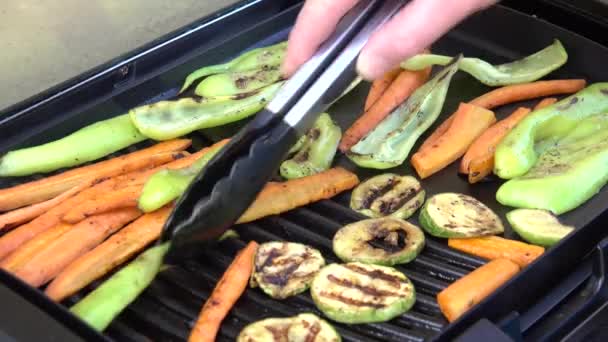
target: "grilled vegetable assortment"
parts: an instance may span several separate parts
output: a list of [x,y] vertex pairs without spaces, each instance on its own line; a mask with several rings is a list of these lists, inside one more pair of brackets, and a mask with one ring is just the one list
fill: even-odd
[[325,264],[325,260],[319,251],[311,247],[302,244],[290,242],[269,242],[260,245],[256,254],[254,265],[254,271],[251,278],[251,286],[255,287],[259,286],[265,293],[274,298],[279,299],[283,299],[300,293],[308,289],[315,275]]
[[304,313],[293,317],[279,318],[269,318],[249,324],[242,330],[237,338],[236,342],[299,342],[303,341],[308,342],[341,342],[341,337],[329,323],[315,315],[310,313]]
[[413,215],[424,203],[426,191],[421,187],[420,182],[411,176],[400,176],[396,174],[386,173],[371,178],[365,181],[355,188],[351,195],[350,205],[351,209],[369,217],[374,218],[388,216],[397,218],[406,219]]
[[475,237],[499,234],[503,233],[504,229],[503,225],[499,217],[488,207],[476,199],[467,195],[455,193],[442,193],[430,197],[421,210],[419,219],[422,226],[429,234],[439,237],[448,238],[458,238]]
[[531,243],[543,246],[549,247],[557,243],[573,231],[574,227],[562,224],[557,217],[545,210],[531,209],[516,209],[507,213],[507,219],[515,231],[525,240]]
[[334,123],[329,114],[323,112],[318,118],[313,127],[305,135],[301,137],[292,149],[291,154],[295,153],[291,158],[283,162],[280,167],[280,173],[284,178],[289,179],[298,178],[314,174],[328,169],[332,164],[341,136],[341,128]]
[[390,267],[353,262],[345,264],[331,264],[325,267],[316,275],[311,286],[311,295],[317,307],[329,318],[337,322],[355,324],[387,321],[408,311],[415,303],[415,290],[413,285],[405,275],[397,270]]
[[333,250],[339,258],[346,262],[359,262],[389,266],[407,263],[414,259],[424,247],[425,242],[424,233],[416,226],[406,221],[393,218],[378,218],[355,222],[345,226],[336,232],[333,239]]

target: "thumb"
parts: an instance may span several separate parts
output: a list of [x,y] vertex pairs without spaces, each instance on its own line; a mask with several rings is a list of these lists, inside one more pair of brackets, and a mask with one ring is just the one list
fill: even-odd
[[359,73],[364,79],[374,80],[395,67],[404,60],[418,53],[432,44],[444,34],[468,16],[495,3],[495,0],[413,0],[376,32],[372,35],[358,58],[357,67]]

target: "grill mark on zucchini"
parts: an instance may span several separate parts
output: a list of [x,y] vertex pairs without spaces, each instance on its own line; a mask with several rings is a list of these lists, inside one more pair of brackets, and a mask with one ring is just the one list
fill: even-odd
[[[305,342],[314,342],[317,336],[321,330],[321,325],[317,322],[315,322],[310,328],[310,330],[305,339]],[[304,321],[303,320],[303,324],[307,329],[308,327],[308,322]]]
[[335,284],[354,289],[361,291],[362,293],[376,297],[386,296],[387,297],[397,296],[397,294],[393,292],[377,289],[373,287],[369,286],[362,285],[347,279],[341,279],[333,275],[328,275],[327,278],[329,281]]
[[286,341],[288,338],[288,333],[289,325],[285,325],[287,326],[279,327],[269,326],[265,326],[265,330],[266,329],[273,335],[273,339],[276,341]]
[[360,209],[369,209],[374,201],[387,193],[400,183],[400,180],[397,178],[390,178],[382,187],[375,188],[370,189],[369,195],[363,200]]
[[374,218],[390,216],[403,219],[409,218],[414,212],[418,210],[424,201],[426,194],[419,181],[412,176],[401,176],[397,174],[389,173],[385,173],[368,179],[356,187],[351,194],[350,208],[366,216]]
[[342,302],[346,304],[361,307],[370,307],[378,309],[380,308],[384,308],[386,305],[378,303],[364,301],[362,300],[358,300],[338,294],[330,292],[324,291],[320,291],[320,295],[324,297]]
[[372,240],[366,242],[372,247],[381,249],[389,253],[395,253],[401,251],[406,245],[407,235],[405,231],[401,230],[394,231],[390,231],[386,229],[381,229]]
[[399,288],[403,280],[398,277],[388,274],[380,270],[376,270],[370,271],[362,267],[352,264],[347,264],[342,266],[356,273],[361,274],[367,276],[371,278],[375,278],[383,280],[387,282],[390,286],[394,287]]
[[[422,189],[421,187],[414,188],[416,189],[410,188],[405,191],[406,192],[401,192],[397,194],[397,198],[386,201],[384,200],[380,200],[379,209],[382,214],[389,215],[393,213],[402,207],[408,202],[413,199],[416,195],[420,193]],[[421,203],[416,203],[418,207]],[[368,210],[371,207],[367,207]]]

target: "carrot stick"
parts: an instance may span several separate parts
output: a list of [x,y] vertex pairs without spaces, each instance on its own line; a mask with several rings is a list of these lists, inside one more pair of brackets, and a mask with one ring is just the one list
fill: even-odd
[[142,214],[137,208],[127,208],[91,217],[79,223],[38,250],[27,260],[11,271],[16,276],[33,287],[37,287],[43,285],[56,276],[59,272],[73,261],[102,242],[105,238]]
[[549,98],[545,98],[538,103],[534,108],[533,110],[538,110],[551,105],[558,101],[558,99],[554,97],[547,97]]
[[397,77],[401,73],[402,69],[398,67],[386,73],[380,78],[374,81],[371,86],[364,106],[364,111],[367,111],[382,95],[390,85]]
[[[499,121],[483,132],[470,146],[463,157],[460,164],[459,172],[465,174],[471,174],[475,178],[482,179],[492,172],[493,164],[493,158],[496,147],[505,136],[526,116],[530,113],[530,108],[520,107],[505,119]],[[491,168],[488,170],[486,169],[470,171],[470,162],[475,159],[490,160]]]
[[496,121],[494,113],[486,109],[465,103],[461,103],[457,111],[455,112],[453,121],[445,133],[438,138],[431,146],[426,149],[417,151],[411,158],[411,162],[420,177],[424,179],[442,169],[462,156],[473,141],[485,130]]
[[450,127],[452,123],[454,118],[454,114],[452,114],[439,125],[433,132],[423,143],[419,148],[419,150],[426,150],[436,143],[441,136],[447,132]]
[[418,71],[403,70],[375,103],[356,120],[350,128],[346,130],[340,143],[339,148],[342,152],[346,152],[380,123],[390,112],[404,101],[418,88],[429,79],[431,67]]
[[482,266],[453,283],[437,295],[437,299],[440,309],[450,323],[457,319],[463,314],[491,294],[498,288],[512,277],[519,272],[519,265],[508,259],[495,259]]
[[570,79],[568,80],[557,80],[539,81],[521,84],[511,85],[495,89],[471,101],[471,104],[489,109],[492,109],[499,106],[515,102],[532,99],[540,97],[574,93],[582,89],[587,85],[585,79]]
[[159,237],[163,226],[171,211],[172,207],[168,206],[152,212],[145,214],[125,227],[98,246],[70,264],[47,286],[45,292],[48,297],[58,302],[75,293],[95,280],[100,278],[138,253]]
[[210,296],[204,305],[187,341],[192,342],[211,342],[215,341],[217,333],[223,320],[247,287],[253,267],[253,261],[258,245],[255,241],[251,241],[244,249],[240,251],[219,280]]
[[5,211],[40,202],[50,199],[66,191],[87,179],[109,177],[162,164],[183,156],[179,153],[175,154],[171,153],[184,150],[190,146],[191,141],[187,139],[179,139],[159,143],[151,147],[121,156],[89,165],[80,167],[52,176],[0,190],[0,211]]
[[486,236],[486,237],[459,239],[448,239],[448,246],[457,250],[491,260],[503,258],[508,259],[516,263],[522,268],[526,267],[544,253],[545,249],[542,247],[526,243],[519,241],[506,239],[498,236]]
[[[79,258],[66,268],[47,288],[47,295],[56,300],[61,300],[109,272],[113,268],[123,263],[132,255],[143,249],[149,242],[159,238],[163,226],[170,212],[169,208],[163,208],[143,216],[126,227],[88,253]],[[314,175],[287,181],[283,183],[271,183],[267,184],[238,222],[243,223],[254,221],[260,218],[284,212],[309,203],[330,197],[342,191],[352,188],[358,184],[358,178],[347,170],[336,168]]]
[[1,260],[23,244],[37,235],[59,224],[63,215],[73,207],[82,202],[113,190],[115,183],[115,179],[108,179],[86,188],[77,194],[69,198],[33,220],[10,231],[0,238],[0,260]]
[[11,211],[4,214],[0,215],[0,230],[19,224],[27,222],[37,217],[67,199],[71,197],[90,186],[90,182],[85,181],[56,197],[49,200]]
[[247,210],[239,219],[236,223],[243,223],[253,221],[266,216],[282,213],[304,205],[324,199],[331,198],[339,193],[352,188],[359,184],[359,180],[356,175],[342,168],[338,167],[317,174],[287,181],[267,184]]
[[74,224],[83,220],[90,216],[100,213],[108,212],[117,209],[137,206],[137,201],[142,191],[143,185],[132,185],[106,194],[102,196],[87,200],[68,211],[61,219],[65,222]]

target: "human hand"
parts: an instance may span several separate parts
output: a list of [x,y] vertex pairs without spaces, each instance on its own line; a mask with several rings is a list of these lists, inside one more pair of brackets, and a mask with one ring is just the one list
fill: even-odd
[[[484,9],[497,2],[497,0],[413,0],[372,35],[361,52],[357,62],[357,71],[365,80],[374,80],[395,67],[401,62],[425,49],[465,18],[478,11]],[[331,35],[340,19],[356,4],[358,0],[307,0],[304,5],[297,19],[289,38],[287,54],[282,67],[283,74],[287,77],[291,76],[295,71],[315,53],[321,43]]]

